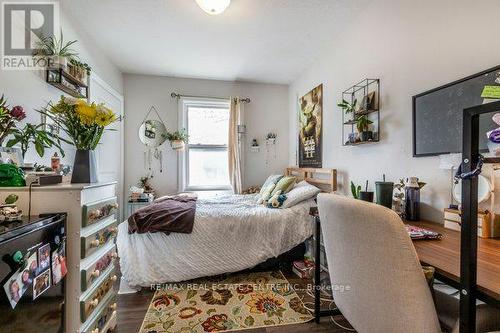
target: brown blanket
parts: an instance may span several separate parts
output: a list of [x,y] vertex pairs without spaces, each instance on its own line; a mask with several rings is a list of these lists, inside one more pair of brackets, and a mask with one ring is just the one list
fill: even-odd
[[148,233],[163,232],[168,235],[172,232],[183,233],[191,233],[193,229],[197,199],[194,197],[178,196],[164,198],[138,210],[128,218],[129,229],[129,233]]

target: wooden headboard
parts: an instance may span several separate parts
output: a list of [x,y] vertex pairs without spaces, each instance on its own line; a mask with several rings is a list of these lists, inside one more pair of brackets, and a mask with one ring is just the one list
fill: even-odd
[[337,191],[337,169],[321,168],[306,168],[290,167],[286,169],[286,175],[291,176],[296,176],[298,179],[303,180],[319,188],[323,191],[329,193]]

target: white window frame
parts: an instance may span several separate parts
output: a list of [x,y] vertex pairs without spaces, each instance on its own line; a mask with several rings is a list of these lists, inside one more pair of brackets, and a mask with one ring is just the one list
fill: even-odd
[[[186,144],[185,149],[180,154],[178,168],[178,177],[179,181],[178,184],[179,192],[200,191],[228,191],[232,190],[231,185],[223,186],[188,186],[189,172],[189,148],[204,149],[208,149],[212,150],[217,149],[228,149],[228,145],[215,145],[193,144]],[[179,129],[184,128],[188,130],[188,107],[206,107],[224,109],[230,109],[230,101],[223,99],[197,98],[185,98],[181,97],[179,101],[179,113],[178,117],[179,123]]]

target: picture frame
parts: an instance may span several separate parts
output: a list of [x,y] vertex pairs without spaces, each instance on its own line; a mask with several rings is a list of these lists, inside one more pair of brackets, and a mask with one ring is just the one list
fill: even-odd
[[299,126],[298,131],[298,161],[299,167],[322,168],[322,130],[323,88],[323,84],[320,84],[299,99],[299,117],[298,122]]

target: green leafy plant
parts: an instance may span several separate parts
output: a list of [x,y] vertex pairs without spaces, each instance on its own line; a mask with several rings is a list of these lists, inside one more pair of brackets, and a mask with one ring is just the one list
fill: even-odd
[[183,127],[183,129],[173,132],[169,132],[166,134],[167,140],[171,141],[169,142],[176,141],[183,141],[184,143],[188,143],[189,137],[186,130]]
[[360,198],[360,194],[361,190],[362,189],[360,185],[356,186],[351,180],[350,188],[351,186],[351,192],[353,196],[355,199],[359,199]]
[[70,64],[76,67],[79,67],[84,69],[88,75],[90,75],[92,68],[86,63],[84,63],[74,58],[71,58],[70,60]]
[[37,44],[37,48],[34,54],[36,56],[41,56],[45,57],[54,56],[64,57],[70,59],[77,56],[77,52],[71,47],[78,41],[76,40],[69,41],[65,43],[62,30],[61,29],[59,39],[55,36],[42,36],[41,41]]
[[355,109],[355,107],[357,103],[357,99],[354,100],[353,103],[350,103],[344,99],[342,99],[342,101],[336,105],[342,108],[346,114],[349,113],[353,113]]
[[29,123],[22,128],[16,128],[12,129],[11,133],[14,137],[7,142],[7,147],[12,147],[19,144],[23,157],[24,157],[31,144],[33,144],[37,153],[41,157],[43,157],[45,150],[54,147],[58,148],[59,151],[64,158],[65,154],[61,145],[61,141],[71,143],[64,139],[63,139],[56,135],[45,131],[43,124],[34,125]]
[[51,167],[47,166],[42,164],[34,163],[34,167],[33,165],[34,171],[39,172],[48,172],[53,171]]
[[369,130],[369,125],[373,123],[373,121],[369,120],[367,115],[362,115],[356,118],[356,126],[359,133],[361,133]]

